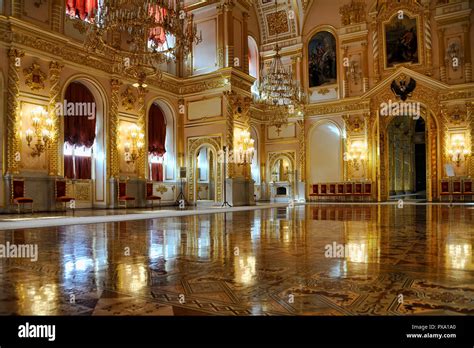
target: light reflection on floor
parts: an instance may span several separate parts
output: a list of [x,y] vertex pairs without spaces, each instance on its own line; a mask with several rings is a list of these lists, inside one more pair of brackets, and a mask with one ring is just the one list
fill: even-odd
[[[38,244],[39,256],[37,263],[26,259],[0,259],[0,314],[43,315],[275,315],[343,315],[474,314],[474,261],[471,253],[474,240],[474,211],[463,206],[406,206],[402,209],[392,206],[311,205],[298,207],[134,221],[17,230],[0,232],[0,243]],[[344,246],[344,257],[327,258],[325,254],[328,246]],[[403,293],[403,304],[396,299]]]

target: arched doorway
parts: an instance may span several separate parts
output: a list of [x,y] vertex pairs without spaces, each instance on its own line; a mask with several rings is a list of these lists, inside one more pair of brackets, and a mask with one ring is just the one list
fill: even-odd
[[[200,154],[202,148],[207,149],[202,153],[206,152],[208,156],[206,160],[202,159],[203,167],[206,162],[208,163],[207,168],[212,171],[214,176],[212,181],[214,192],[213,196],[216,197],[212,200],[207,200],[210,202],[214,201],[219,202],[223,200],[223,165],[218,156],[220,155],[219,151],[222,147],[222,141],[221,137],[198,137],[194,138],[188,138],[187,155],[187,198],[189,202],[194,204],[198,202],[198,184],[204,184],[204,182],[200,182],[198,176],[198,157]],[[206,197],[203,194],[202,197]],[[208,197],[213,197],[209,195]]]
[[196,151],[195,168],[195,195],[197,203],[212,202],[216,201],[216,189],[217,185],[216,181],[217,167],[217,160],[216,155],[210,145],[203,145]]
[[426,163],[426,125],[423,118],[414,119],[410,117],[402,116],[393,118],[389,123],[387,132],[388,136],[389,188],[389,197],[397,199],[426,199],[426,186],[427,182],[426,177],[427,170]]
[[[415,122],[410,125],[418,130],[423,129],[424,122],[424,140],[419,143],[419,145],[425,144],[425,158],[426,162],[425,166],[426,182],[426,200],[431,201],[439,198],[438,177],[440,172],[438,156],[439,148],[439,144],[442,143],[438,122],[434,114],[422,103],[420,105],[420,118],[424,121]],[[390,126],[395,118],[412,118],[405,116],[396,116],[384,117],[379,115],[378,126],[379,136],[374,138],[378,140],[378,149],[379,155],[374,155],[378,161],[377,170],[379,179],[378,192],[378,201],[385,201],[389,199],[391,195],[390,188],[390,175],[391,171],[390,152],[391,145],[390,140]],[[418,180],[420,185],[424,185],[420,177],[420,173],[421,169],[418,169],[418,179],[414,176],[409,176],[414,180]],[[423,146],[419,146],[417,151],[419,157],[422,156],[422,150]],[[377,121],[373,129],[377,135]],[[414,139],[411,146],[416,145]],[[413,133],[422,133],[421,130]],[[378,150],[375,146],[374,150]],[[415,151],[414,147],[411,151]]]
[[338,125],[331,121],[326,120],[314,125],[309,134],[309,141],[307,173],[307,177],[309,180],[309,186],[314,183],[343,181],[343,141],[341,131]]
[[62,95],[63,104],[59,111],[61,115],[61,140],[59,149],[63,174],[70,179],[75,179],[72,183],[77,206],[88,207],[106,207],[107,182],[106,177],[106,135],[105,125],[106,103],[105,92],[99,83],[85,76],[73,76],[65,83]]

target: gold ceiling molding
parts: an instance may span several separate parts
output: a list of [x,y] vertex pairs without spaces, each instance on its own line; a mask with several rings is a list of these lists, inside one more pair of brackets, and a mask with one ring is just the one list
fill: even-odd
[[281,11],[271,13],[266,15],[266,18],[268,27],[268,31],[269,35],[273,36],[279,34],[287,33],[289,30],[288,15],[286,11],[284,10],[279,10]]
[[361,23],[366,21],[366,6],[365,2],[361,1],[357,1],[351,0],[351,2],[340,7],[339,12],[341,16],[341,21],[344,26],[356,24]]
[[30,67],[23,70],[25,77],[25,83],[31,90],[36,91],[43,90],[45,86],[44,82],[46,81],[47,75],[42,71],[41,70],[40,65],[36,63],[33,63]]
[[305,114],[310,115],[322,115],[329,114],[344,113],[349,111],[364,110],[369,110],[369,100],[362,100],[364,101],[350,102],[339,101],[335,102],[331,102],[331,104],[326,104],[322,105],[318,104],[312,104],[306,105],[305,110]]

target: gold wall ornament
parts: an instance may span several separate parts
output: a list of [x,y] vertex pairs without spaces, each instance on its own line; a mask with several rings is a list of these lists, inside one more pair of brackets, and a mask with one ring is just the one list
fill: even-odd
[[164,185],[160,185],[156,188],[156,192],[160,193],[162,195],[167,192],[168,192],[168,188]]
[[107,171],[109,178],[117,178],[120,172],[119,165],[119,157],[117,137],[118,128],[119,106],[119,96],[120,88],[122,83],[117,79],[110,79],[111,91],[111,101],[109,113],[109,140],[108,149],[109,155],[108,157],[109,161]]
[[25,83],[30,89],[34,91],[38,91],[44,89],[44,83],[47,76],[44,72],[42,72],[39,64],[35,63],[34,63],[28,68],[23,70],[24,76],[25,74]]
[[21,64],[21,60],[24,55],[24,52],[14,48],[11,48],[8,52],[9,61],[8,70],[8,80],[7,111],[6,130],[7,152],[7,165],[6,172],[12,174],[18,173],[19,165],[21,160],[20,155],[19,130],[19,103],[18,99],[19,95],[19,71]]
[[325,95],[329,93],[331,91],[327,88],[321,88],[315,91],[317,92],[317,93],[321,95]]
[[[187,173],[187,177],[188,201],[193,202],[195,201],[195,190],[196,186],[195,179],[195,171],[197,150],[203,146],[209,146],[217,156],[219,154],[222,148],[222,140],[220,136],[213,136],[215,137],[210,137],[188,138],[187,153],[187,164],[188,168]],[[222,174],[222,165],[216,161],[217,172],[216,179],[216,201],[223,201],[223,196],[222,191],[225,179]]]
[[[147,112],[145,102],[145,97],[148,91],[144,88],[140,87],[138,89],[138,120],[137,124],[140,130],[146,135],[147,130],[146,125]],[[139,148],[139,154],[136,167],[138,176],[141,180],[146,177],[146,173],[147,161],[148,156],[146,155],[148,147],[148,140],[145,135],[143,147]]]
[[137,98],[135,94],[133,89],[129,86],[128,86],[121,95],[122,99],[122,107],[123,107],[128,111],[132,110],[135,108],[135,104],[137,100]]
[[361,1],[357,1],[351,0],[351,2],[340,7],[339,12],[341,16],[341,21],[344,26],[365,22],[366,21],[365,6],[366,8],[365,2]]
[[467,112],[466,110],[462,110],[460,106],[455,104],[454,108],[450,108],[442,107],[440,111],[444,118],[446,123],[454,126],[458,126],[462,125],[466,122],[467,118]]
[[299,145],[298,149],[299,159],[299,181],[303,182],[305,181],[306,173],[306,140],[305,123],[304,119],[297,121],[298,129],[298,133]]
[[343,115],[342,117],[345,123],[346,127],[346,129],[350,132],[352,132],[357,133],[365,130],[365,121],[361,116],[357,116]]
[[269,14],[268,13],[266,17],[268,29],[268,34],[271,36],[288,32],[289,30],[288,14],[285,10],[281,10]]
[[59,147],[59,131],[61,128],[61,120],[57,112],[56,105],[60,103],[61,93],[60,74],[64,66],[60,63],[56,61],[51,61],[49,65],[49,77],[50,83],[49,100],[48,109],[49,117],[53,123],[53,130],[49,154],[49,175],[54,176],[60,176],[61,174],[60,170]]

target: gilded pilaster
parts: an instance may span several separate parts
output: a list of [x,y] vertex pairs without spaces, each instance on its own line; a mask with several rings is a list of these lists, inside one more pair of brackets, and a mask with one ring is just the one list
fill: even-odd
[[247,45],[248,39],[248,20],[249,16],[248,12],[243,12],[242,16],[243,18],[242,32],[243,52],[243,62],[241,63],[243,71],[244,72],[248,74],[249,72],[248,43]]
[[445,30],[446,29],[442,28],[438,30],[438,35],[439,55],[440,77],[440,81],[446,83],[446,73],[445,56],[444,58],[445,52],[445,43],[444,34]]
[[298,120],[297,122],[298,126],[299,142],[299,178],[296,179],[300,181],[302,182],[305,181],[306,165],[306,143],[305,128],[305,124],[304,120]]
[[[139,87],[138,92],[138,121],[137,123],[140,130],[146,134],[146,111],[145,98],[147,91],[144,87]],[[139,151],[139,155],[137,160],[136,165],[137,174],[139,179],[145,179],[145,173],[146,173],[145,169],[147,165],[147,161],[146,150],[148,146],[147,143],[147,138],[145,135],[144,142],[144,146]]]
[[470,26],[469,24],[465,24],[464,26],[463,24],[464,44],[464,49],[465,71],[465,82],[467,83],[471,82],[472,78],[472,73],[471,52],[471,44],[472,44],[470,40]]
[[426,57],[425,55],[426,61],[426,68],[428,76],[431,76],[432,72],[431,70],[432,68],[432,34],[430,17],[430,13],[429,9],[425,11],[424,27],[425,45],[426,50],[425,51]]
[[60,171],[59,154],[59,141],[60,119],[56,111],[56,105],[61,102],[60,100],[61,96],[60,75],[63,65],[55,61],[51,61],[49,65],[49,73],[50,85],[49,100],[48,111],[50,119],[53,121],[54,127],[54,133],[52,136],[51,146],[49,150],[49,175],[53,176],[57,176],[61,175]]
[[109,159],[108,170],[107,170],[109,178],[116,178],[119,174],[119,157],[117,145],[118,119],[120,96],[120,90],[121,82],[117,79],[110,79],[111,89],[111,102],[109,114],[109,153],[108,157]]
[[21,59],[24,55],[24,52],[13,48],[8,51],[9,62],[8,77],[7,115],[7,122],[6,126],[7,130],[7,165],[6,172],[12,174],[18,173],[18,166],[19,162],[17,156],[20,152],[20,145],[18,136],[19,128],[19,122],[18,118],[19,114],[18,110],[19,106],[18,102],[19,92],[19,75]]
[[[226,0],[224,5],[225,31],[225,61],[226,67],[234,67],[234,45],[233,10],[235,6],[234,2],[231,0]],[[242,64],[242,62],[238,62],[241,64]]]
[[378,82],[380,77],[379,74],[379,51],[378,36],[378,32],[377,23],[375,20],[372,24],[371,28],[372,32],[372,54],[373,58],[374,74],[374,82],[376,83]]

